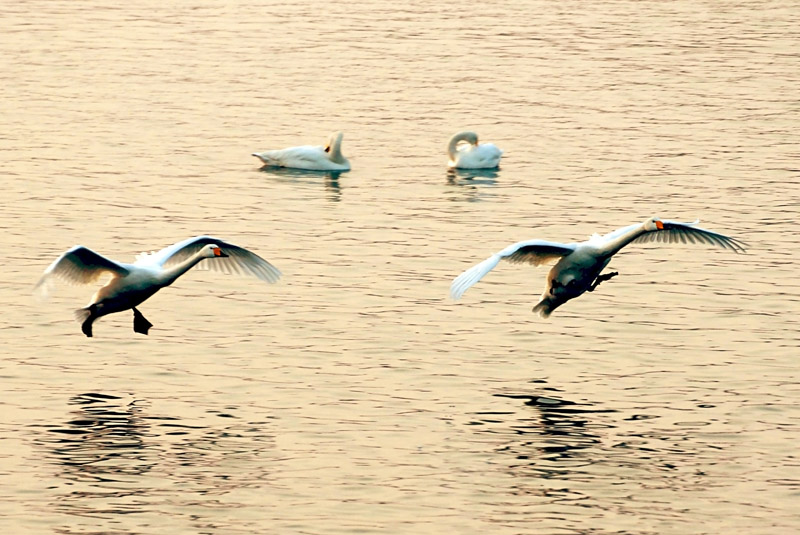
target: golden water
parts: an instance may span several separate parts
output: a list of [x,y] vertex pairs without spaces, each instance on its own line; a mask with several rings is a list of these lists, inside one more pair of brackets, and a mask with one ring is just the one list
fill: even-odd
[[[131,2],[9,1],[0,8],[0,38],[4,257],[2,264],[0,479],[0,526],[15,534],[409,533],[578,534],[796,533],[798,529],[798,323],[797,216],[800,200],[797,133],[800,86],[800,10],[794,2],[453,2]],[[56,255],[78,242],[119,261],[200,233],[226,238],[267,258],[286,274],[278,286],[209,272],[193,271],[140,307],[154,326],[147,338],[132,332],[130,314],[108,316],[95,325],[95,339],[84,338],[70,312],[86,303],[93,289],[65,287],[44,306],[31,297],[32,285]],[[747,256],[704,247],[639,245],[624,250],[609,266],[621,275],[542,320],[529,312],[544,284],[544,270],[503,263],[456,303],[448,299],[449,283],[459,272],[517,240],[540,238],[569,243],[653,216],[701,223],[750,244]],[[250,152],[321,142],[340,129],[353,171],[335,176],[260,171]],[[507,151],[497,173],[447,175],[445,146],[450,134],[468,128]]]

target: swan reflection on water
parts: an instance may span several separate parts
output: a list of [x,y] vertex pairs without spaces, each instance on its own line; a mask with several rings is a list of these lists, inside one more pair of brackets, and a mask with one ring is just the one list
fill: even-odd
[[487,186],[494,186],[499,175],[498,169],[467,169],[451,168],[447,170],[447,181],[449,185],[466,186],[476,186],[480,185]]
[[280,167],[265,165],[260,168],[259,171],[276,177],[286,182],[301,184],[315,185],[319,183],[322,177],[326,190],[331,193],[331,200],[337,202],[341,200],[341,189],[339,181],[340,176],[344,171],[319,171]]
[[[69,533],[117,533],[107,527],[117,521],[120,514],[147,513],[159,504],[165,489],[181,488],[180,498],[174,496],[169,499],[175,507],[217,504],[218,496],[249,488],[261,487],[269,479],[275,457],[274,437],[269,430],[271,419],[251,421],[238,418],[236,405],[205,411],[197,426],[180,417],[152,415],[149,403],[128,395],[86,393],[72,397],[68,403],[72,408],[65,422],[35,425],[37,457],[49,463],[49,471],[40,478],[48,484],[50,509],[67,515],[69,524],[87,522],[85,531],[70,530]],[[205,516],[197,516],[198,527],[208,520]],[[209,416],[216,425],[203,425]],[[231,507],[243,506],[232,499]]]
[[[481,425],[476,430],[508,438],[495,451],[500,454],[511,455],[512,459],[506,459],[509,468],[515,475],[538,478],[567,480],[581,476],[582,471],[579,467],[590,464],[595,456],[602,454],[603,430],[615,427],[593,417],[598,414],[616,412],[608,409],[595,409],[585,404],[545,396],[509,394],[494,394],[498,397],[525,400],[524,405],[534,409],[519,413],[480,413],[481,419],[474,423]],[[535,484],[536,489],[525,489],[529,484],[520,483],[515,486],[517,491],[538,493],[542,490]]]
[[458,202],[465,200],[469,202],[477,202],[491,198],[495,195],[491,190],[497,186],[497,179],[500,173],[495,169],[465,169],[449,168],[446,174],[446,181],[448,185],[458,188],[459,194],[450,200]]
[[86,393],[72,397],[68,403],[76,407],[71,413],[71,419],[62,425],[45,425],[47,433],[37,441],[48,449],[47,456],[61,466],[59,476],[65,479],[75,481],[102,482],[118,481],[127,476],[144,474],[157,464],[157,456],[147,454],[148,438],[150,434],[150,426],[143,416],[143,403],[132,398],[98,393]]
[[[571,401],[543,396],[495,394],[499,397],[505,397],[517,399],[526,399],[525,405],[537,409],[538,414],[531,417],[521,419],[511,426],[511,431],[520,437],[519,442],[507,445],[507,450],[516,454],[518,460],[530,460],[533,466],[540,460],[551,462],[561,462],[576,458],[581,450],[589,449],[601,443],[601,436],[598,431],[612,426],[593,421],[591,415],[601,413],[616,412],[612,410],[594,409]],[[552,475],[567,471],[563,470],[554,470]],[[551,470],[544,470],[544,476]]]

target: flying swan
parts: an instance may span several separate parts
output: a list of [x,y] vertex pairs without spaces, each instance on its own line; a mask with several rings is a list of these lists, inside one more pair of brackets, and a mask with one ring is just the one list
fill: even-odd
[[238,246],[210,236],[198,236],[177,243],[154,253],[141,253],[133,264],[115,262],[81,245],[75,246],[65,252],[48,267],[33,290],[43,297],[47,297],[55,279],[71,284],[92,284],[105,275],[110,276],[110,280],[96,292],[87,306],[76,311],[74,316],[81,324],[82,332],[88,337],[92,337],[92,323],[103,316],[132,309],[134,316],[133,328],[135,332],[147,335],[152,324],[135,308],[161,289],[170,285],[179,277],[193,267],[253,276],[270,283],[276,282],[281,274],[279,270],[258,255]]
[[265,166],[280,167],[322,171],[350,171],[350,163],[342,154],[341,147],[343,132],[336,132],[329,137],[328,143],[325,147],[319,146],[301,146],[275,150],[270,150],[258,153],[251,154],[260,159]]
[[564,244],[539,240],[522,241],[511,245],[464,272],[453,280],[449,293],[453,299],[459,299],[469,288],[480,280],[503,259],[516,263],[529,263],[535,266],[554,263],[547,276],[547,284],[538,304],[532,310],[545,319],[559,306],[587,291],[592,291],[602,282],[616,276],[617,272],[600,274],[610,261],[612,256],[628,244],[655,241],[665,243],[703,243],[729,249],[739,253],[745,253],[745,244],[735,239],[694,226],[698,223],[684,223],[652,218],[641,223],[624,227],[603,236],[593,235],[589,240],[579,243]]
[[[503,151],[493,144],[489,143],[478,144],[478,136],[475,132],[467,131],[456,133],[448,142],[449,168],[476,169],[490,169],[498,167]],[[467,142],[460,145],[461,142]]]

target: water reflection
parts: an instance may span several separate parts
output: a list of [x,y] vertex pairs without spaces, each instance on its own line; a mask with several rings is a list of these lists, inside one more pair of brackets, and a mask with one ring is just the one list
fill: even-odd
[[[271,470],[275,460],[274,437],[268,433],[270,420],[245,421],[238,416],[239,407],[230,405],[204,411],[196,415],[205,425],[192,425],[176,417],[152,415],[148,403],[129,395],[115,395],[99,393],[84,393],[71,398],[68,403],[73,408],[65,422],[32,426],[44,430],[36,434],[34,442],[42,452],[41,456],[56,467],[54,477],[47,476],[53,494],[48,500],[49,509],[66,516],[59,533],[86,533],[89,525],[99,533],[120,533],[111,526],[121,514],[140,515],[145,523],[150,512],[164,506],[163,493],[175,488],[182,489],[169,497],[169,507],[217,505],[222,495],[232,508],[246,507],[235,495],[244,489],[262,487],[272,479]],[[199,514],[191,518],[193,528],[210,525],[211,518]]]
[[562,399],[540,396],[504,394],[496,394],[497,397],[505,397],[515,399],[526,399],[525,405],[537,410],[531,415],[521,416],[508,426],[507,432],[516,437],[498,451],[513,455],[518,462],[511,465],[514,470],[530,471],[544,478],[567,478],[574,475],[576,465],[585,464],[580,458],[589,452],[584,451],[599,447],[602,443],[602,430],[614,427],[610,424],[598,422],[592,415],[616,411],[604,409],[594,409],[589,406]]
[[[528,516],[517,516],[520,522],[554,523],[562,533],[585,533],[585,524],[579,519],[589,511],[617,511],[621,514],[641,515],[645,511],[651,518],[671,520],[679,509],[671,505],[689,492],[702,492],[713,487],[707,476],[708,467],[718,465],[726,454],[713,435],[705,431],[701,434],[696,430],[705,423],[696,416],[685,426],[686,415],[675,416],[667,423],[663,415],[653,414],[645,407],[633,406],[623,409],[606,409],[590,404],[531,394],[496,394],[495,396],[525,401],[519,411],[481,415],[474,428],[476,432],[489,434],[494,437],[492,450],[501,468],[513,480],[505,486],[510,509],[499,514],[513,514],[515,499],[542,507],[528,509]],[[606,520],[601,513],[592,518],[593,525],[601,526]],[[634,429],[626,425],[630,421],[638,422]]]
[[286,182],[305,184],[318,184],[321,177],[326,189],[330,194],[329,200],[336,202],[341,201],[341,189],[339,181],[340,176],[344,171],[319,171],[298,169],[270,166],[262,166],[259,171],[276,177]]
[[491,186],[495,185],[499,174],[497,169],[451,169],[447,170],[447,180],[449,185],[484,185]]
[[[616,411],[595,408],[590,405],[552,397],[527,394],[496,394],[494,396],[526,401],[520,411],[480,415],[476,432],[492,434],[496,439],[493,450],[502,471],[512,478],[505,485],[506,499],[498,502],[497,516],[502,519],[513,513],[515,521],[521,525],[535,522],[545,529],[557,527],[559,533],[572,534],[585,533],[585,526],[573,521],[595,497],[586,483],[595,479],[596,467],[602,463],[606,431],[614,427],[603,421],[602,414]],[[516,502],[527,504],[524,515],[514,514]]]
[[150,427],[142,416],[142,403],[134,399],[96,393],[79,394],[71,399],[68,404],[76,406],[71,418],[65,425],[49,426],[47,430],[51,435],[43,437],[41,441],[48,445],[50,456],[61,467],[60,478],[79,481],[118,481],[127,476],[143,474],[153,468],[156,460],[145,452]]
[[[467,195],[466,200],[472,202],[476,202],[489,199],[493,196],[489,191],[497,185],[496,179],[499,175],[497,169],[448,169],[446,176],[447,184],[459,188],[462,193]],[[464,199],[460,197],[451,199],[459,201]]]
[[[44,451],[44,455],[56,468],[55,479],[58,483],[51,486],[56,492],[49,505],[50,510],[65,514],[67,518],[80,518],[96,527],[99,518],[111,518],[120,514],[140,513],[146,510],[145,500],[150,490],[139,483],[158,465],[158,454],[153,449],[151,427],[146,420],[144,403],[129,396],[120,396],[98,393],[84,393],[69,399],[69,405],[74,407],[66,423],[44,425],[45,431],[34,440]],[[58,533],[85,533],[86,526],[77,526],[70,520],[58,529]]]

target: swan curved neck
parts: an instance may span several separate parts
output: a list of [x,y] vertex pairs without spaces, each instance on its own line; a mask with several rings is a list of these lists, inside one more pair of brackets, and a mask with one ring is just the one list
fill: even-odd
[[343,155],[341,149],[342,135],[340,134],[333,138],[330,144],[329,157],[330,160],[336,163],[344,163]]
[[472,144],[472,134],[468,132],[461,132],[454,135],[450,140],[448,144],[448,154],[451,159],[455,159],[457,152],[457,147],[458,143],[462,141],[466,141]]
[[195,255],[193,255],[182,262],[163,271],[160,276],[160,281],[162,286],[169,286],[178,278],[205,258],[202,254],[202,251],[198,251]]

